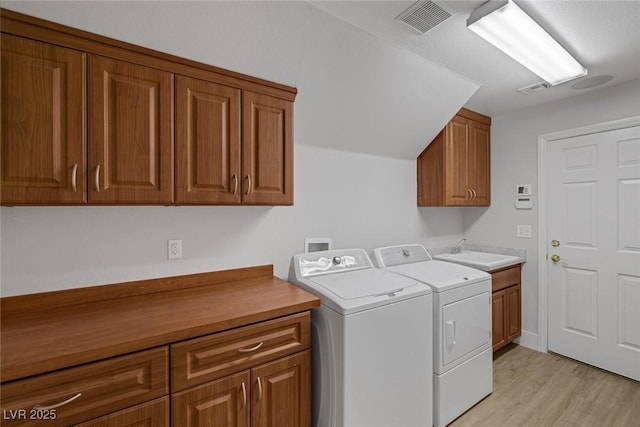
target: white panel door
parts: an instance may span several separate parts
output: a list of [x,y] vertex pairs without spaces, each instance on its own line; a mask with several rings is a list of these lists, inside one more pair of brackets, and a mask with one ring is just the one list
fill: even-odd
[[548,168],[547,251],[549,350],[640,381],[640,127],[629,128],[564,139],[550,142],[548,148]]

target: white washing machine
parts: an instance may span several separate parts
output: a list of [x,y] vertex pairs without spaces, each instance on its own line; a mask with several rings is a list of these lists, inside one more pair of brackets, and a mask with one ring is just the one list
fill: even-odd
[[491,276],[485,272],[457,264],[434,260],[421,244],[376,248],[374,252],[377,265],[385,270],[428,284],[434,292],[434,335],[434,426],[441,427],[447,425],[486,396],[492,392],[493,371],[491,327]]
[[418,281],[375,268],[366,252],[360,249],[315,252],[296,255],[292,258],[289,276],[290,282],[318,296],[321,300],[321,306],[312,310],[313,427],[420,427],[431,426],[433,418],[432,349],[432,290]]

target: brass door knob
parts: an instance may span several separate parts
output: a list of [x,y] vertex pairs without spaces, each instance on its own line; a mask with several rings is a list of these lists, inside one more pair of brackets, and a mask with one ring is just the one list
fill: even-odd
[[559,255],[555,254],[551,256],[551,260],[555,263],[559,262],[561,258],[560,257]]
[[560,244],[561,243],[557,240],[553,240],[552,239],[551,244],[554,247],[558,247]]

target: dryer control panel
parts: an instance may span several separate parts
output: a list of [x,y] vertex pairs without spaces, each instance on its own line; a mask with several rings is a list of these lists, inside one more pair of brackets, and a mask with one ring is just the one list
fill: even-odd
[[374,254],[377,265],[382,268],[412,263],[433,260],[427,249],[422,244],[412,244],[378,248],[374,250]]

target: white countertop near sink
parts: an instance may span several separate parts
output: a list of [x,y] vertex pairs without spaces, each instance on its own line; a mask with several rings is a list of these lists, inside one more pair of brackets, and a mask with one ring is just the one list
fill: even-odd
[[451,254],[453,247],[445,248],[439,248],[431,250],[433,258],[443,261],[453,262],[472,267],[485,271],[493,271],[526,262],[526,250],[522,249],[502,248],[469,244],[464,246],[464,248],[461,253]]

